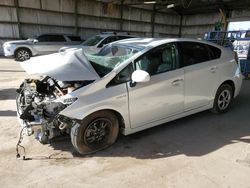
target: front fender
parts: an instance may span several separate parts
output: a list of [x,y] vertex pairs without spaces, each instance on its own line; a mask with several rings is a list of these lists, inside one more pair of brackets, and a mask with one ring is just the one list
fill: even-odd
[[28,45],[17,45],[15,49],[14,54],[15,54],[18,49],[22,48],[26,48],[30,50],[32,56],[36,55],[37,54],[33,49],[33,48]]
[[125,126],[130,126],[129,116],[128,103],[128,96],[127,91],[126,84],[122,84],[120,85],[115,86],[108,88],[104,88],[88,95],[78,96],[78,100],[77,100],[71,105],[67,107],[67,108],[60,112],[60,114],[66,116],[70,118],[81,120],[88,116],[89,115],[97,111],[104,110],[112,110],[118,112],[123,117],[125,124]]

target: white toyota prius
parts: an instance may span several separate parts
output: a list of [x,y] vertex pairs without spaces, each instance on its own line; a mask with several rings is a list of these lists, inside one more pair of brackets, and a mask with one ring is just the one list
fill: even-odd
[[39,74],[42,79],[25,79],[18,90],[17,104],[18,120],[28,135],[34,134],[40,142],[46,143],[53,138],[65,134],[70,134],[72,143],[77,152],[85,154],[103,149],[113,144],[117,139],[119,132],[125,135],[131,134],[145,129],[208,109],[216,113],[226,112],[230,107],[232,100],[239,94],[242,82],[242,76],[234,54],[231,50],[207,42],[190,39],[167,39],[137,38],[112,43],[104,47],[98,54],[92,55],[84,54],[81,49],[77,50],[37,57],[21,63],[24,70],[29,74]]

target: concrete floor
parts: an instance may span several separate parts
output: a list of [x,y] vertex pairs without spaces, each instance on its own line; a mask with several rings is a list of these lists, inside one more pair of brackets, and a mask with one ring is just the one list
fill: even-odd
[[69,138],[59,139],[48,145],[42,145],[33,138],[33,136],[24,138],[23,144],[26,148],[26,157],[32,159],[24,161],[16,158],[15,147],[19,134],[20,128],[16,120],[15,97],[15,90],[26,75],[15,61],[7,59],[0,59],[0,173],[0,186],[5,188],[10,187],[104,187],[114,188],[126,187],[160,187],[211,188],[215,187],[222,188],[242,188],[250,187],[250,98],[250,80],[245,80],[239,97],[235,100],[231,110],[227,114],[217,115],[212,114],[207,111],[188,117],[129,136],[120,136],[116,144],[108,149],[92,155],[83,157],[74,154]]

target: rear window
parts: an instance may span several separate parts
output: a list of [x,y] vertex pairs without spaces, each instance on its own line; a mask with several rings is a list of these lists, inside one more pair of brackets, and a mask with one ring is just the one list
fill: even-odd
[[178,42],[178,47],[180,58],[180,63],[181,67],[183,67],[196,64],[210,60],[210,56],[209,55],[208,50],[205,44],[200,43],[196,42]]
[[80,37],[78,36],[68,36],[68,38],[72,41],[82,41]]
[[211,59],[214,60],[212,59],[217,59],[221,57],[221,50],[220,49],[213,46],[207,45],[210,51],[211,55]]

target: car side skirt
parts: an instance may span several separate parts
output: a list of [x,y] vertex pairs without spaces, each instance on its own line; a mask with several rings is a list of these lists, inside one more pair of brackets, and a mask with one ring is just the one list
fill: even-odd
[[146,129],[160,125],[177,119],[191,115],[196,113],[210,109],[213,107],[213,99],[208,105],[204,106],[194,109],[175,115],[162,119],[158,121],[152,122],[136,128],[129,128],[127,127],[120,132],[125,135],[129,135]]

